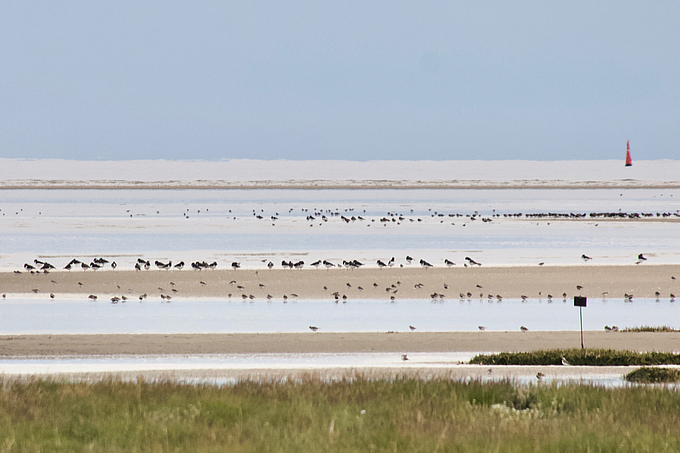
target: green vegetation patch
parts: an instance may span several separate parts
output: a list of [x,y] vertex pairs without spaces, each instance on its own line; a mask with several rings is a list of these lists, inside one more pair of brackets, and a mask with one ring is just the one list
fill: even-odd
[[622,332],[678,332],[680,331],[668,326],[640,326],[638,327],[626,328],[620,331]]
[[612,389],[577,384],[524,386],[506,381],[494,382],[399,378],[375,381],[352,375],[346,380],[329,382],[311,378],[285,382],[243,382],[229,386],[113,381],[90,383],[74,383],[42,380],[17,381],[0,378],[0,451],[26,452],[45,451],[143,452],[166,451],[219,452],[349,452],[364,451],[387,452],[478,452],[635,451],[680,452],[680,392],[665,388],[643,386]]
[[672,383],[680,381],[680,370],[669,368],[653,367],[655,368],[646,367],[642,367],[625,375],[625,379],[630,382],[639,383]]
[[623,351],[607,349],[567,349],[561,350],[543,350],[528,352],[502,353],[487,355],[476,355],[470,362],[471,364],[492,365],[563,365],[562,357],[570,365],[607,366],[638,366],[661,365],[680,365],[680,354],[657,352],[647,352]]

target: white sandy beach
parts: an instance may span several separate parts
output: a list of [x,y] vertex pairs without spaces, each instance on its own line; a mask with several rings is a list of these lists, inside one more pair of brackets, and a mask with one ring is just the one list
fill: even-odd
[[133,188],[142,189],[238,189],[251,188],[287,189],[400,188],[404,189],[431,188],[449,189],[460,188],[662,188],[680,187],[680,160],[636,161],[634,167],[624,167],[621,161],[611,160],[589,161],[379,161],[357,162],[348,161],[228,160],[215,162],[147,160],[131,161],[74,161],[55,159],[0,159],[0,188],[22,188],[27,189],[50,188],[67,189],[72,188],[111,189]]

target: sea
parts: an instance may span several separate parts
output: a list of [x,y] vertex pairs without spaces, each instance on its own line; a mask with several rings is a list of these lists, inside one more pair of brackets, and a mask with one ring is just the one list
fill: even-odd
[[[11,272],[38,258],[63,267],[71,258],[106,257],[115,259],[120,269],[133,268],[136,259],[217,262],[221,268],[236,260],[245,268],[262,268],[268,260],[358,260],[370,267],[393,256],[400,265],[407,255],[441,265],[446,258],[461,265],[466,255],[489,266],[580,265],[583,253],[599,264],[633,264],[642,252],[652,264],[680,264],[680,161],[643,161],[626,170],[620,161],[518,162],[353,162],[189,161],[87,162],[0,159],[0,271]],[[424,331],[474,331],[482,323],[490,330],[512,330],[528,320],[540,330],[578,330],[580,326],[574,307],[562,301],[510,300],[491,304],[486,301],[443,301],[403,300],[396,304],[363,299],[340,305],[307,299],[289,303],[235,303],[224,300],[181,299],[169,304],[95,304],[73,299],[53,301],[43,295],[8,295],[1,302],[0,335],[30,334],[299,332],[316,323],[333,332],[396,332],[413,323]],[[591,300],[583,320],[584,329],[598,330],[604,325],[669,325],[680,329],[678,305],[666,299],[637,299],[632,304],[616,299]],[[432,181],[455,182],[465,188],[432,189]],[[79,184],[80,189],[49,189],[50,184]],[[248,189],[220,188],[225,183],[245,182]],[[310,181],[334,182],[318,190]],[[155,181],[164,182],[166,189],[148,188]],[[410,188],[387,188],[392,180],[396,187],[410,181]],[[279,188],[257,188],[275,181]],[[279,359],[270,359],[270,366],[282,366]],[[140,182],[148,184],[144,189],[134,188]]]

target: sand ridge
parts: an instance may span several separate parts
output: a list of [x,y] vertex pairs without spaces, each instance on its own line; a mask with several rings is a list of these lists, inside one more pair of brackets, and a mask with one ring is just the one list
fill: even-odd
[[465,298],[499,301],[498,296],[517,299],[524,295],[532,299],[552,297],[554,301],[571,300],[576,294],[592,298],[608,298],[623,299],[626,294],[639,298],[654,298],[669,299],[671,294],[680,295],[680,275],[680,265],[592,265],[587,263],[579,266],[521,266],[423,269],[419,267],[372,269],[316,269],[286,270],[282,269],[260,270],[244,269],[230,270],[171,270],[129,271],[125,270],[65,271],[32,274],[25,272],[19,274],[8,272],[0,273],[0,293],[8,296],[26,294],[35,297],[80,297],[97,296],[97,301],[107,301],[112,297],[124,297],[133,302],[146,293],[147,300],[161,300],[161,296],[176,298],[217,298],[231,300],[264,300],[305,299],[338,301],[364,299],[374,300],[459,299],[462,294]]
[[[326,353],[368,353],[469,352],[478,353],[527,351],[562,348],[580,348],[580,332],[562,331],[496,332],[362,332],[319,332],[301,333],[172,334],[23,335],[0,336],[0,357],[55,356],[155,355],[174,354],[183,355],[206,354],[249,354]],[[680,350],[680,332],[620,332],[586,331],[584,335],[586,347],[622,350],[676,352]]]

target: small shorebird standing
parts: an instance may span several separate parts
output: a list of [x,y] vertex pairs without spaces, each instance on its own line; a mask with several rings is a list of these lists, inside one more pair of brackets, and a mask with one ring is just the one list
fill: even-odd
[[319,328],[315,326],[309,326],[309,329],[314,332],[318,331]]

